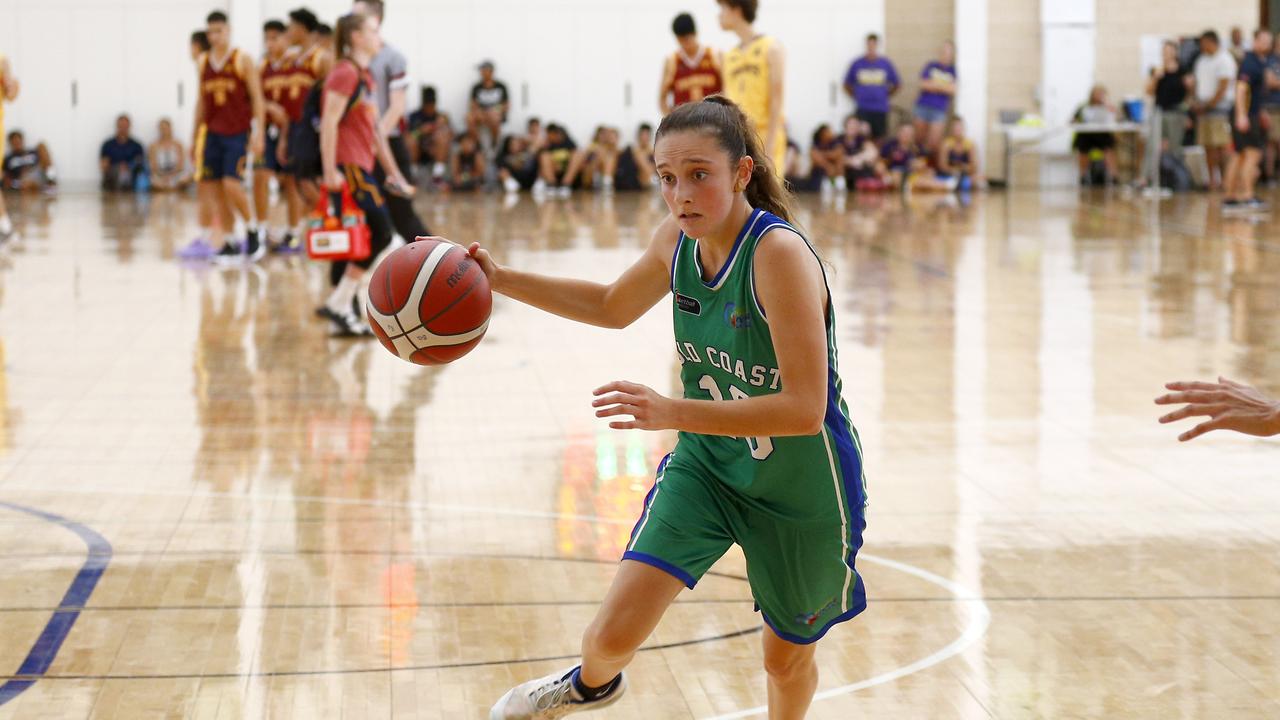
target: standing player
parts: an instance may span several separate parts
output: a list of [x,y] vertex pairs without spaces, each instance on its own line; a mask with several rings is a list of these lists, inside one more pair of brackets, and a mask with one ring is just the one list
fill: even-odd
[[291,126],[287,146],[287,160],[292,169],[302,202],[308,207],[314,206],[319,196],[318,186],[321,173],[318,147],[305,148],[306,152],[300,150],[300,136],[304,131],[303,107],[307,96],[318,82],[327,75],[333,64],[333,57],[320,33],[320,23],[312,12],[304,7],[290,12],[287,33],[289,44],[298,50],[294,60],[294,86],[300,89],[304,102],[297,107],[297,114],[291,117]]
[[[387,138],[388,146],[402,175],[412,176],[412,162],[402,134],[406,129],[407,88],[409,84],[406,59],[403,53],[384,41],[380,50],[370,62],[369,71],[373,81],[374,94],[380,118],[378,127],[380,134]],[[385,198],[395,231],[404,239],[410,241],[417,237],[430,234],[425,225],[414,209],[412,198],[391,193]],[[384,3],[380,0],[359,0],[353,4],[353,11],[373,17],[381,29],[384,18]],[[378,167],[375,176],[380,185],[386,181],[386,174]]]
[[[371,331],[352,307],[363,275],[390,242],[392,235],[390,218],[383,197],[383,189],[410,197],[414,190],[404,179],[392,156],[385,137],[378,132],[376,107],[373,100],[369,64],[380,48],[379,26],[376,19],[359,13],[352,13],[339,19],[336,34],[339,59],[324,81],[320,138],[324,182],[336,206],[340,199],[336,195],[345,185],[365,215],[371,232],[371,252],[366,259],[345,264],[344,271],[320,311],[333,323],[336,334],[350,336],[370,335]],[[381,163],[389,180],[380,186],[372,174],[376,163]]]
[[[285,199],[287,210],[287,228],[275,234],[275,249],[281,252],[291,252],[297,249],[293,233],[301,219],[301,203],[287,159],[288,134],[295,117],[300,115],[302,104],[305,99],[304,90],[295,81],[295,69],[285,34],[286,27],[280,20],[271,20],[264,24],[264,44],[266,55],[259,70],[264,97],[266,114],[269,119],[264,152],[255,157],[254,178],[254,197],[256,217],[269,228],[269,209],[270,182],[273,178],[278,182],[281,196]],[[267,244],[272,244],[272,233],[267,229]]]
[[738,35],[741,43],[727,52],[724,59],[725,94],[742,108],[762,138],[764,150],[772,167],[781,176],[787,141],[785,133],[783,110],[784,53],[782,47],[774,38],[756,33],[752,26],[758,11],[758,0],[718,0],[720,11],[719,21],[722,28]]
[[[0,138],[5,137],[4,130],[4,103],[15,101],[20,90],[19,82],[13,74],[9,63],[6,57],[0,52]],[[13,233],[13,226],[5,205],[3,196],[0,194],[0,242],[7,240]]]
[[611,284],[549,277],[498,266],[476,243],[470,249],[495,291],[560,316],[601,327],[628,327],[669,292],[674,295],[675,345],[682,363],[683,399],[667,398],[640,384],[617,381],[596,389],[593,404],[614,429],[679,430],[676,448],[662,462],[607,595],[583,637],[581,664],[513,688],[491,709],[490,720],[546,720],[615,703],[628,686],[622,672],[684,586],[691,587],[736,542],[744,551],[752,593],[767,627],[762,638],[771,719],[803,718],[818,683],[814,644],[832,627],[866,609],[865,585],[853,566],[864,528],[865,486],[858,438],[843,402],[835,348],[834,306],[817,253],[790,224],[789,194],[766,163],[751,121],[731,101],[715,96],[677,108],[660,123],[656,144],[657,171],[670,216],[658,227],[645,254]]
[[196,125],[203,123],[208,126],[200,182],[217,195],[220,204],[235,210],[246,225],[246,243],[237,248],[232,235],[228,236],[217,257],[224,261],[257,260],[265,253],[265,246],[259,242],[258,227],[251,215],[249,201],[242,185],[247,149],[260,156],[264,149],[265,107],[258,75],[249,56],[230,46],[230,32],[226,14],[215,10],[207,18],[207,31],[211,50],[200,58],[201,91],[196,109]]
[[674,107],[690,102],[700,101],[704,98],[722,92],[723,82],[719,58],[711,48],[699,44],[694,20],[690,14],[682,13],[673,20],[672,29],[679,47],[666,61],[660,90],[659,103],[663,115],[668,114]]
[[[215,215],[217,214],[223,234],[231,232],[234,222],[228,209],[218,202],[213,189],[199,182],[203,172],[203,159],[207,128],[202,119],[197,118],[197,125],[194,130],[194,141],[190,149],[190,156],[193,166],[197,200],[198,234],[187,246],[178,251],[178,256],[187,259],[205,259],[217,253],[211,241],[214,236]],[[203,30],[193,31],[190,37],[190,47],[191,59],[197,70],[197,83],[200,72],[200,60],[210,49],[207,32]]]
[[1224,189],[1226,197],[1223,202],[1223,212],[1255,212],[1268,210],[1266,203],[1254,195],[1261,160],[1266,144],[1266,130],[1262,102],[1266,87],[1266,74],[1265,59],[1272,51],[1272,36],[1268,30],[1260,29],[1254,33],[1253,49],[1245,54],[1239,68],[1234,99],[1232,137],[1235,152],[1228,162]]

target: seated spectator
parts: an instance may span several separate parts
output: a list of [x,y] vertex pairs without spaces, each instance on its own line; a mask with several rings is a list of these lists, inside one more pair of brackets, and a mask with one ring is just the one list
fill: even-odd
[[599,126],[596,131],[592,143],[587,150],[587,166],[585,182],[594,185],[597,178],[601,189],[606,192],[611,192],[614,188],[615,176],[619,163],[619,158],[622,153],[619,143],[620,138],[616,129],[606,126]]
[[532,149],[526,136],[520,135],[511,135],[506,138],[496,160],[498,176],[506,192],[510,194],[522,190],[531,190],[538,178],[538,153]]
[[130,136],[131,122],[128,114],[122,114],[117,118],[115,135],[103,142],[100,151],[100,169],[102,176],[102,189],[107,190],[119,190],[130,191],[134,189],[139,171],[144,170],[145,152],[142,145]]
[[804,187],[808,183],[808,178],[804,176],[801,159],[803,154],[799,146],[794,139],[788,136],[782,170],[785,181],[793,190]]
[[901,187],[904,192],[912,190],[923,191],[942,191],[953,190],[959,184],[955,178],[943,179],[938,178],[929,166],[927,158],[915,138],[914,125],[904,124],[898,128],[896,134],[883,145],[880,152],[888,172],[890,184],[894,187]]
[[917,138],[919,138],[927,150],[934,151],[939,147],[953,99],[957,91],[957,78],[954,57],[954,45],[949,41],[943,43],[938,58],[927,63],[920,73],[921,87],[914,111]]
[[3,159],[3,189],[29,191],[51,191],[56,188],[56,174],[49,151],[44,143],[37,144],[35,148],[27,148],[23,132],[14,130],[8,134],[8,147]]
[[813,191],[832,189],[843,192],[848,188],[844,174],[845,159],[844,146],[827,123],[823,123],[814,131],[809,155],[811,168],[806,190]]
[[638,127],[635,142],[623,150],[620,155],[614,177],[614,188],[620,191],[629,191],[646,189],[652,187],[655,181],[655,172],[653,152],[652,127],[645,122]]
[[462,135],[450,158],[450,188],[455,191],[468,192],[482,188],[485,181],[487,169],[487,163],[484,153],[480,150],[478,140],[473,133],[468,132]]
[[844,132],[839,139],[842,146],[845,166],[844,172],[846,187],[857,187],[861,182],[873,179],[880,179],[882,172],[878,148],[872,138],[869,124],[854,115],[846,117]]
[[[473,86],[471,93],[470,107],[467,120],[468,131],[480,137],[482,144],[487,139],[490,146],[495,145],[501,136],[501,128],[505,121],[509,106],[509,95],[505,84],[494,79],[494,64],[486,59],[479,67],[481,81]],[[488,132],[487,136],[480,134],[482,130]]]
[[422,86],[421,91],[421,103],[419,109],[410,114],[408,121],[410,137],[409,148],[411,160],[415,166],[421,166],[431,169],[438,163],[443,164],[448,162],[452,140],[451,133],[440,133],[441,128],[452,128],[448,115],[438,109],[436,89],[431,86]]
[[938,152],[937,164],[939,177],[944,179],[957,178],[959,191],[984,187],[985,181],[979,172],[977,153],[973,141],[966,137],[964,122],[959,116],[952,118],[948,134],[943,140]]
[[[1112,132],[1077,132],[1072,147],[1078,154],[1080,176],[1082,185],[1099,184],[1111,184],[1117,176],[1116,137]],[[1114,124],[1117,120],[1117,111],[1108,101],[1107,91],[1100,85],[1095,85],[1090,92],[1088,103],[1077,110],[1073,119],[1073,123],[1102,124]],[[1105,174],[1099,179],[1092,170],[1093,164],[1100,154],[1104,162]]]
[[186,155],[183,145],[173,137],[171,121],[163,118],[159,123],[159,139],[150,146],[148,153],[152,188],[161,191],[179,190],[187,186],[192,181],[192,174],[186,163]]
[[573,188],[582,182],[582,171],[586,164],[586,154],[577,147],[565,128],[552,122],[547,127],[547,144],[539,154],[539,180],[534,187],[534,191],[539,194],[548,188],[561,197],[569,197]]
[[547,141],[546,132],[542,125],[541,120],[536,117],[530,117],[527,121],[527,125],[525,138],[530,150],[536,153],[541,152],[545,148]]

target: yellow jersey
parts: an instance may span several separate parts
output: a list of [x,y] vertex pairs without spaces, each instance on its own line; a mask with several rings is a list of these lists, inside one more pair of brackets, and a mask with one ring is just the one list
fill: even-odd
[[[775,42],[774,38],[762,35],[754,38],[743,45],[728,50],[723,59],[725,94],[739,106],[753,123],[762,136],[766,131],[771,109],[769,105],[771,81],[768,54]],[[780,112],[779,126],[775,138],[761,138],[778,171],[785,155],[786,141]]]
[[[7,96],[7,88],[5,85],[5,57],[3,53],[0,53],[0,132],[2,132],[4,127],[4,108]],[[1,142],[8,142],[6,138],[0,141]]]

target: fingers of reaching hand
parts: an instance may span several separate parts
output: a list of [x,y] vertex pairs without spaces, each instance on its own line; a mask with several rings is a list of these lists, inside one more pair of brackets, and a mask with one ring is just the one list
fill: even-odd
[[612,392],[619,392],[631,394],[635,394],[640,390],[642,386],[632,383],[624,381],[613,381],[605,385],[597,388],[593,391],[593,395],[600,396]]
[[601,409],[596,411],[596,416],[601,418],[622,415],[627,415],[632,417],[636,417],[639,410],[638,406],[624,403]]
[[1197,381],[1173,381],[1175,382],[1166,383],[1165,387],[1170,390],[1179,391],[1214,391],[1223,389],[1222,384]]
[[1169,413],[1159,418],[1159,423],[1169,423],[1195,416],[1206,416],[1215,417],[1226,410],[1226,406],[1217,404],[1210,405],[1192,404]]
[[1197,404],[1221,403],[1230,400],[1228,393],[1216,388],[1215,390],[1192,390],[1169,393],[1156,399],[1156,404],[1167,405],[1188,403]]
[[1184,442],[1191,440],[1210,431],[1221,429],[1224,427],[1224,418],[1219,417],[1202,423],[1183,433],[1178,437],[1179,441]]

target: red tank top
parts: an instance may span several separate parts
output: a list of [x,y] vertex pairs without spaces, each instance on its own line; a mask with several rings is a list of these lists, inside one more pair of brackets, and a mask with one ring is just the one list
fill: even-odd
[[699,101],[708,96],[721,92],[722,88],[721,72],[712,52],[704,46],[695,58],[687,58],[679,49],[674,55],[675,71],[673,83],[674,106],[678,106],[690,102]]
[[283,107],[291,122],[298,122],[301,118],[305,98],[313,81],[307,76],[300,75],[295,67],[294,58],[287,55],[278,61],[264,60],[259,70],[265,99]]
[[252,124],[253,114],[246,81],[237,71],[238,50],[232,49],[221,66],[215,67],[211,51],[201,56],[201,89],[205,122],[209,132],[221,135],[236,135],[248,132]]
[[307,83],[303,95],[308,90],[321,78],[320,59],[320,51],[318,46],[313,46],[305,51],[298,54],[294,62],[294,69],[300,79],[305,78]]

